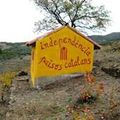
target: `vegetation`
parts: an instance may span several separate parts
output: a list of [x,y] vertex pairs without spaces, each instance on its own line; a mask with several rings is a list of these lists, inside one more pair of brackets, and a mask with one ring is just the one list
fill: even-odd
[[13,78],[15,77],[15,73],[13,72],[7,72],[0,74],[0,94],[1,100],[0,101],[3,101],[1,102],[5,101],[4,97],[5,97],[8,91],[7,91],[11,85],[12,83]]
[[2,49],[0,49],[0,54],[2,54]]
[[105,6],[93,6],[92,4],[92,0],[34,0],[35,3],[45,14],[46,15],[45,18],[35,23],[36,29],[37,31],[53,29],[58,26],[65,25],[70,25],[70,26],[78,29],[81,31],[85,32],[91,30],[89,31],[101,30],[99,29],[104,30],[108,24],[110,20],[109,17],[109,12],[103,7]]
[[[72,119],[77,120],[96,120],[95,112],[93,112],[95,108],[96,104],[96,103],[100,105],[104,103],[104,100],[107,98],[103,98],[103,94],[104,95],[106,91],[105,90],[105,84],[102,82],[96,82],[95,78],[91,73],[87,73],[87,75],[85,77],[84,89],[82,89],[80,93],[80,98],[79,96],[77,100],[73,105],[73,103],[68,105],[66,108],[68,112],[68,115],[72,117]],[[102,112],[99,117],[101,120],[103,119],[107,120],[105,119],[113,120],[115,115],[116,117],[118,113],[118,111],[114,112],[119,105],[119,103],[115,98],[114,92],[115,93],[116,93],[118,89],[113,87],[111,90],[110,94],[109,92],[109,97],[107,99],[106,111],[102,111]],[[107,95],[108,97],[108,94]],[[98,119],[98,116],[97,117]]]
[[101,44],[106,44],[110,43],[114,41],[119,41],[120,39],[120,32],[115,32],[105,35],[95,35],[89,36],[90,38],[97,42]]
[[[71,115],[73,116],[71,117],[75,120],[79,120],[83,119],[88,120],[95,120],[94,115],[90,110],[90,105],[95,103],[99,97],[100,93],[99,95],[100,92],[97,92],[101,90],[100,89],[98,90],[95,78],[91,73],[87,73],[85,76],[85,80],[83,89],[80,91],[80,95],[77,99],[75,103],[71,103],[74,105],[69,105],[67,106],[67,110],[70,116]],[[104,88],[105,87],[102,87],[102,92]]]
[[3,83],[3,85],[7,87],[11,86],[12,81],[15,76],[15,72],[9,72],[11,71],[0,74],[0,78],[2,83]]
[[[19,77],[17,73],[15,79],[14,76],[15,73],[9,71],[13,71],[13,67],[19,70],[29,71],[29,65],[28,60],[24,59],[16,59],[0,62],[1,73],[0,78],[0,91],[0,120],[11,120],[15,119],[30,120],[36,119],[49,120],[89,120],[119,120],[120,116],[120,97],[119,92],[120,90],[119,75],[118,78],[112,76],[112,74],[108,74],[107,72],[103,72],[103,67],[107,69],[116,69],[120,70],[120,66],[119,62],[120,58],[120,42],[117,41],[113,43],[105,45],[98,51],[97,49],[95,52],[95,60],[94,65],[93,74],[86,74],[85,79],[84,77],[66,78],[66,76],[64,80],[59,78],[58,77],[56,81],[52,80],[57,78],[55,77],[48,79],[44,78],[45,84],[42,88],[42,78],[40,82],[41,89],[33,89],[26,80],[26,77],[24,76]],[[11,44],[6,44],[11,47],[7,47],[6,49],[10,49],[15,45],[20,48],[23,47],[23,44]],[[13,77],[14,81],[10,92],[4,89],[11,84]],[[3,104],[5,100],[9,101],[9,108],[7,104]],[[2,70],[6,68],[10,68],[7,73]],[[116,74],[116,71],[111,71],[111,72]],[[8,97],[5,96],[9,93]],[[49,79],[49,83],[46,81]],[[3,52],[5,49],[2,49]],[[19,80],[22,79],[22,81]]]
[[10,48],[2,49],[4,50],[0,49],[0,61],[2,61],[13,58],[22,58],[23,56],[30,55],[30,48],[29,48],[22,43],[5,43],[5,44],[10,46]]

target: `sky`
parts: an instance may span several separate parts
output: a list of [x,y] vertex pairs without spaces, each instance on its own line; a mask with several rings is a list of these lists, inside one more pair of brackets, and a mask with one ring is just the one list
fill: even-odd
[[[38,33],[40,34],[34,32],[34,22],[35,22],[39,20],[44,17],[44,16],[34,4],[32,0],[0,0],[0,42],[24,42],[32,40],[41,35],[41,33]],[[99,6],[100,5],[104,5],[107,10],[111,11],[111,21],[112,19],[111,26],[109,27],[107,27],[106,32],[98,33],[101,34],[107,34],[113,32],[120,32],[120,17],[119,13],[120,9],[119,4],[120,6],[120,0],[94,0],[94,4]]]

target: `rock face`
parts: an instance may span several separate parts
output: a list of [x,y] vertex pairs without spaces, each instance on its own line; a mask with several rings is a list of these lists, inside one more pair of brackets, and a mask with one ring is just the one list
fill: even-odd
[[103,67],[100,69],[103,70],[103,71],[111,76],[118,78],[120,78],[120,68],[115,68],[107,67],[109,68]]
[[104,45],[102,49],[98,51],[95,52],[95,57],[94,66],[98,67],[103,71],[111,76],[116,78],[120,78],[120,41],[116,42],[114,42],[110,44],[106,45]]

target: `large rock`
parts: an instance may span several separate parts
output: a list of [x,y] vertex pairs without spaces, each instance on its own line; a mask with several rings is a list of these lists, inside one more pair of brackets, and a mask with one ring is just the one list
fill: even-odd
[[111,76],[118,78],[120,78],[120,68],[108,67],[102,67],[101,69],[106,73],[110,75]]
[[18,76],[27,76],[28,74],[28,73],[24,71],[20,71],[17,75]]

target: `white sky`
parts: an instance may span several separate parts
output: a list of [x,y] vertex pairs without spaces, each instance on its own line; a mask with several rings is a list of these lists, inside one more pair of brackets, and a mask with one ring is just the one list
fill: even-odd
[[[38,34],[33,32],[34,30],[34,22],[44,17],[40,12],[34,5],[32,1],[33,0],[0,0],[0,42],[4,41],[9,42],[23,42],[28,41],[34,39],[38,36],[40,35],[40,33]],[[101,34],[106,34],[112,32],[120,32],[120,17],[119,13],[120,9],[120,0],[94,0],[95,4],[98,5],[105,5],[106,9],[110,10],[112,12],[111,15],[112,23],[111,27],[108,27],[106,31]]]

